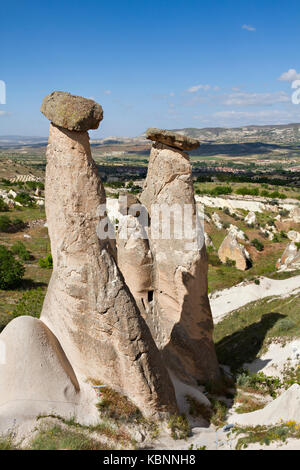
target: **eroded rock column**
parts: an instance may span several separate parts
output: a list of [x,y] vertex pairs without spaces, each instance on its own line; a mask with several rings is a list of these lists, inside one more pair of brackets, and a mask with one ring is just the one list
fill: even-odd
[[106,202],[104,190],[91,154],[87,130],[97,128],[103,115],[101,107],[93,101],[60,92],[55,92],[45,98],[41,110],[51,121],[48,146],[45,193],[47,218],[53,258],[53,272],[46,297],[41,318],[55,334],[61,343],[74,369],[84,377],[111,386],[126,395],[139,406],[146,415],[176,411],[174,390],[155,343],[115,262],[112,245],[109,240],[99,239],[96,232],[100,217],[99,207]]
[[[141,199],[151,216],[149,241],[153,260],[153,278],[152,309],[147,316],[147,322],[163,356],[165,364],[183,380],[188,381],[206,382],[219,380],[220,374],[212,338],[213,322],[208,297],[208,284],[207,280],[208,262],[204,240],[204,233],[197,217],[193,186],[191,165],[186,151],[198,147],[199,142],[176,133],[154,129],[148,129],[147,138],[155,141],[151,150],[147,177]],[[156,211],[160,211],[159,218]],[[170,230],[166,226],[169,222]]]

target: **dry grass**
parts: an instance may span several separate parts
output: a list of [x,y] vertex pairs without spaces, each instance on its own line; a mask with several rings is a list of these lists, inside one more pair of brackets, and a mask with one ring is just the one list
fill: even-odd
[[103,397],[101,401],[97,406],[102,415],[108,418],[118,421],[122,421],[131,422],[140,421],[143,417],[141,411],[126,397],[111,389],[107,387],[108,388],[103,389],[102,394]]
[[35,436],[30,445],[30,449],[35,450],[110,450],[111,448],[107,444],[86,435],[86,433],[76,431],[63,428],[57,424],[49,428],[40,430],[38,434]]
[[255,397],[239,392],[235,398],[235,403],[237,403],[240,405],[234,410],[238,413],[247,413],[261,409],[266,405],[266,403],[255,398]]

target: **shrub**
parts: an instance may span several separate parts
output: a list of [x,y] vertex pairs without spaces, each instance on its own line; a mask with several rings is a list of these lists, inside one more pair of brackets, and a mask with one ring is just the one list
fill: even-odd
[[231,194],[233,190],[232,189],[230,186],[216,186],[216,187],[212,189],[209,193],[211,194],[209,195],[215,196]]
[[289,211],[285,209],[279,211],[279,215],[282,217],[287,217],[289,215]]
[[11,221],[9,217],[5,215],[1,215],[3,216],[0,216],[0,232],[4,232],[8,231],[11,225]]
[[187,439],[190,433],[190,427],[187,419],[185,415],[172,415],[169,420],[168,425],[168,427],[171,431],[171,435],[173,439]]
[[296,323],[292,320],[288,318],[284,318],[280,320],[279,320],[275,326],[274,328],[274,332],[277,334],[284,333],[292,329],[296,326]]
[[240,187],[234,192],[239,195],[245,195],[258,196],[259,194],[259,189],[256,187],[252,188],[246,187]]
[[13,254],[18,256],[21,260],[26,261],[30,260],[31,255],[30,254],[23,243],[19,241],[17,241],[13,246],[12,244],[11,250]]
[[209,264],[216,267],[217,266],[221,266],[222,264],[222,263],[217,254],[213,252],[213,248],[212,247],[208,247],[208,254]]
[[216,426],[221,426],[225,423],[226,419],[227,409],[226,404],[222,401],[211,399],[210,399],[212,406],[212,410],[211,423],[215,425]]
[[236,266],[236,261],[234,260],[232,260],[228,258],[226,258],[226,266],[227,266],[231,267]]
[[8,205],[5,203],[2,197],[0,197],[0,212],[7,212],[9,209]]
[[42,308],[45,295],[45,292],[40,288],[33,289],[26,291],[16,305],[16,306],[12,313],[14,317],[26,315],[35,317],[39,319]]
[[281,237],[286,239],[287,237],[288,239],[286,232],[283,230],[281,230],[280,235]]
[[19,285],[24,274],[25,270],[24,266],[20,262],[16,260],[11,252],[4,246],[0,244],[0,289],[4,289],[4,290],[8,289],[13,288]]
[[34,205],[34,201],[32,197],[28,194],[24,192],[21,192],[16,196],[15,201],[18,202],[24,206],[32,206]]
[[5,178],[2,178],[1,181],[3,185],[8,186],[12,186],[12,183],[10,182],[11,181]]
[[43,268],[50,269],[54,268],[53,267],[53,261],[52,254],[47,254],[45,258],[40,258],[38,262],[39,266]]
[[199,402],[196,398],[190,395],[186,395],[185,397],[187,402],[189,405],[189,414],[193,417],[202,417],[208,421],[210,421],[211,416],[212,412],[211,408],[204,404]]
[[30,444],[31,450],[60,450],[64,449],[71,450],[106,450],[111,448],[106,444],[89,436],[85,433],[71,430],[62,427],[58,425],[55,425],[50,428],[41,428],[38,433],[35,434],[33,439]]
[[24,222],[20,219],[19,218],[15,218],[11,220],[8,215],[4,215],[0,216],[0,232],[15,232],[25,227],[25,226]]
[[251,245],[255,247],[258,250],[256,251],[260,251],[260,252],[264,250],[264,246],[262,242],[261,242],[256,238],[255,238],[251,241]]
[[97,406],[102,416],[120,422],[134,422],[142,420],[143,416],[139,408],[126,397],[122,395],[116,391],[108,387],[102,388],[102,398]]
[[15,450],[15,447],[13,443],[12,436],[10,435],[6,436],[0,436],[0,451],[3,450]]
[[38,189],[36,188],[43,189],[44,189],[44,184],[40,182],[32,181],[28,181],[27,183],[26,181],[26,185],[29,189],[34,190]]

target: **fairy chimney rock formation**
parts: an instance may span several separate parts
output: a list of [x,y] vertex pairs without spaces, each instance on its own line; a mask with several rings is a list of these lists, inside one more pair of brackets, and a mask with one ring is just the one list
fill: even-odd
[[51,120],[47,156],[45,195],[46,212],[53,259],[53,271],[44,304],[41,318],[57,337],[76,373],[83,377],[108,385],[127,396],[147,415],[177,411],[174,389],[146,322],[144,321],[115,261],[112,242],[103,235],[107,223],[105,210],[106,199],[104,189],[91,154],[87,129],[97,127],[102,117],[102,108],[90,100],[55,91],[45,100],[42,108],[45,115]]
[[298,269],[300,266],[300,252],[298,249],[297,245],[293,242],[289,244],[288,244],[285,249],[280,259],[278,260],[276,265],[277,269],[282,270],[280,271]]
[[225,264],[229,261],[231,261],[235,263],[236,268],[243,271],[248,269],[251,265],[250,257],[249,254],[242,244],[240,244],[237,240],[235,232],[230,231],[221,244],[218,251],[218,255],[222,263]]
[[192,176],[192,170],[188,155],[182,149],[191,149],[199,145],[198,141],[170,131],[155,129],[148,129],[146,136],[155,141],[152,146],[146,180],[140,200],[150,214],[149,244],[152,260],[151,290],[148,291],[148,304],[145,317],[163,357],[166,366],[182,380],[193,383],[219,380],[219,368],[212,338],[213,324],[207,292],[208,291],[207,276],[208,264],[203,229],[200,225],[195,204]]

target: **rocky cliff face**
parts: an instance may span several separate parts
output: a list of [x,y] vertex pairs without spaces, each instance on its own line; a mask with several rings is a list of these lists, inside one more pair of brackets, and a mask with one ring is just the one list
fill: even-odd
[[[219,369],[212,339],[213,323],[207,293],[207,274],[208,264],[203,232],[197,221],[190,162],[187,154],[181,150],[185,143],[180,139],[180,149],[176,148],[176,137],[167,135],[174,147],[156,142],[152,146],[146,182],[141,199],[151,218],[149,233],[149,240],[145,241],[143,254],[149,257],[148,269],[151,270],[151,285],[147,286],[141,297],[133,287],[133,292],[138,302],[142,304],[142,312],[160,349],[165,365],[181,379],[188,382],[202,381],[200,382],[215,381],[219,379]],[[118,245],[118,259],[122,260],[121,269],[129,285],[138,285],[138,275],[135,282],[131,279],[130,270],[125,268],[126,258],[141,266],[138,258],[126,251],[124,245]],[[155,134],[147,138],[160,138],[157,128]],[[160,216],[154,213],[157,208],[161,211]],[[136,253],[140,252],[136,245]],[[160,223],[165,216],[165,222]]]
[[[75,371],[86,378],[95,379],[114,388],[128,396],[147,415],[163,412],[176,412],[176,402],[173,387],[148,327],[143,319],[115,261],[113,247],[109,240],[99,239],[96,232],[100,219],[99,205],[105,204],[105,194],[90,152],[89,137],[87,132],[71,131],[51,124],[47,152],[46,184],[45,188],[46,202],[46,211],[53,258],[53,272],[46,297],[41,318],[58,338]],[[72,115],[72,127],[77,127]],[[50,115],[53,116],[53,102]]]
[[238,242],[236,236],[236,232],[230,231],[221,244],[218,251],[218,255],[222,263],[226,263],[228,260],[234,262],[237,269],[244,271],[251,267],[251,263],[249,254],[243,245]]

